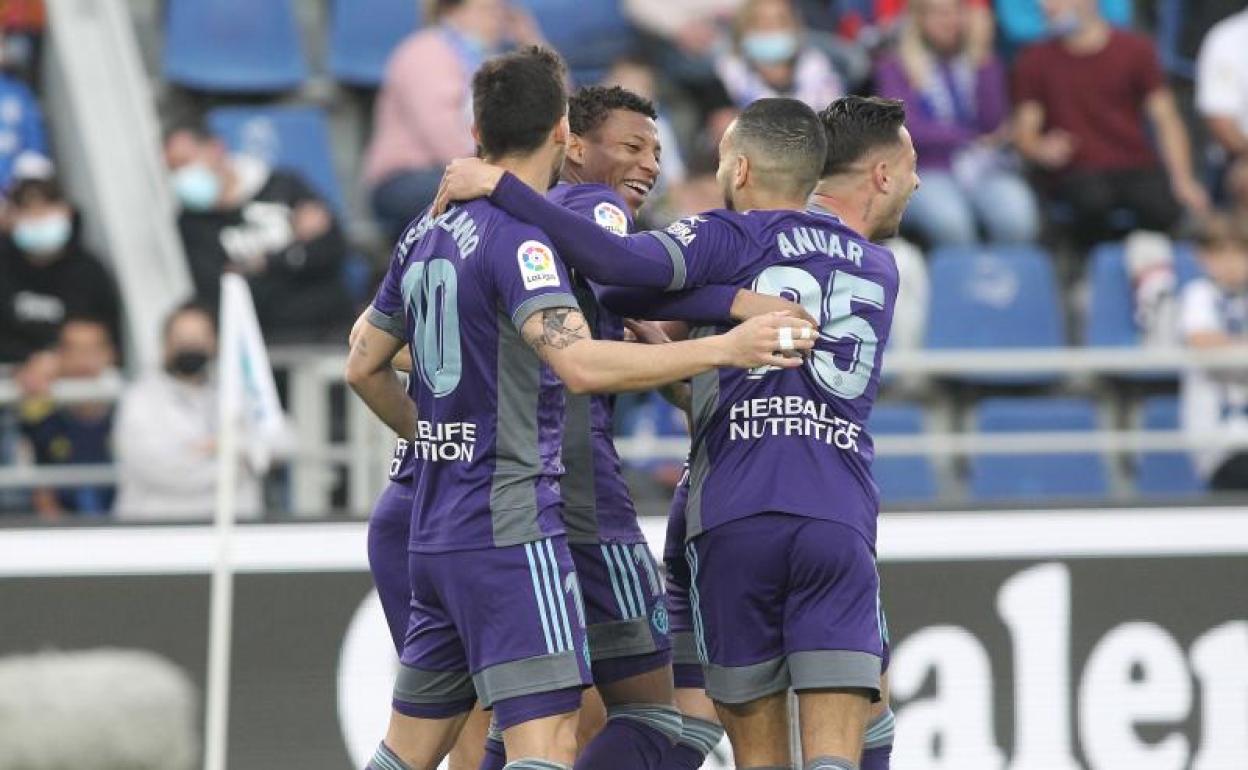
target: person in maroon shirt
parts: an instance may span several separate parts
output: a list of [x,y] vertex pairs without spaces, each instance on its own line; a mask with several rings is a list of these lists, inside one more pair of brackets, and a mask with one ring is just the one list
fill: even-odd
[[[1016,144],[1025,158],[1040,169],[1054,196],[1073,207],[1075,240],[1083,246],[1120,235],[1110,214],[1122,208],[1132,213],[1135,228],[1166,231],[1180,218],[1182,206],[1198,214],[1209,209],[1209,197],[1193,175],[1189,139],[1170,90],[1166,86],[1153,43],[1144,36],[1111,27],[1100,14],[1096,0],[1044,0],[1044,10],[1055,37],[1024,49],[1017,62],[1014,77]],[[1157,145],[1150,139],[1146,124],[1151,124]]]

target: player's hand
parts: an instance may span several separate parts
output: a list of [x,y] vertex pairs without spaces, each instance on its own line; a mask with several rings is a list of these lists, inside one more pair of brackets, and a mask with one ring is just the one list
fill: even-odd
[[758,316],[774,312],[787,312],[793,316],[807,321],[813,326],[818,326],[818,321],[809,314],[803,306],[777,296],[764,294],[741,288],[736,294],[730,310],[730,314],[733,320],[742,321]]
[[784,368],[796,368],[804,363],[803,354],[813,348],[818,335],[814,326],[807,321],[793,316],[785,312],[774,312],[750,319],[719,338],[726,347],[726,357],[724,365],[742,368],[753,368],[761,366],[774,366]]
[[664,344],[672,341],[662,325],[658,322],[642,320],[625,319],[624,323],[627,331],[631,332],[635,342],[646,344]]
[[1034,154],[1034,158],[1039,165],[1051,169],[1058,169],[1066,166],[1073,157],[1076,147],[1076,142],[1074,136],[1059,129],[1053,129],[1045,134],[1037,141]]
[[469,200],[490,196],[503,176],[504,170],[477,158],[460,158],[452,161],[445,170],[433,207],[433,215],[437,216],[445,211],[450,202]]

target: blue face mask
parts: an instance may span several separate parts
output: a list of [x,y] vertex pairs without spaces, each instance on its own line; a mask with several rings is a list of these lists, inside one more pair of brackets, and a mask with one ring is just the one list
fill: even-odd
[[797,35],[791,32],[768,32],[766,33],[752,33],[744,36],[741,42],[742,49],[746,57],[757,63],[764,64],[774,64],[784,62],[793,58],[798,48],[798,42]]
[[172,180],[175,193],[182,206],[187,210],[199,212],[210,210],[218,201],[221,191],[221,180],[208,166],[198,163],[184,166],[174,172]]
[[1055,18],[1049,23],[1048,28],[1051,35],[1055,37],[1065,37],[1076,33],[1083,24],[1077,12],[1072,10],[1065,13]]
[[61,214],[54,214],[34,219],[19,220],[15,225],[12,236],[15,243],[23,252],[36,257],[45,257],[55,255],[65,246],[69,239],[72,227],[69,217]]

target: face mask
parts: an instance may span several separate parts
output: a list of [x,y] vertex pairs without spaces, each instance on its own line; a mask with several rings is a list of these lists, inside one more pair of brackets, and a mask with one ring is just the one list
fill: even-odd
[[206,368],[209,361],[209,353],[199,349],[188,348],[174,352],[168,366],[169,371],[175,375],[194,377],[201,375]]
[[220,197],[221,185],[220,179],[210,168],[200,163],[194,163],[183,167],[174,172],[172,181],[175,193],[184,209],[200,212],[210,210]]
[[742,40],[742,48],[746,57],[760,64],[772,64],[784,62],[792,59],[798,48],[797,36],[791,32],[769,32],[767,33],[752,33],[745,36]]
[[50,215],[40,218],[17,221],[13,231],[13,239],[18,248],[30,255],[41,257],[55,255],[64,247],[70,237],[71,225],[69,218],[63,215]]
[[1056,37],[1065,37],[1074,34],[1080,29],[1082,22],[1077,12],[1073,11],[1069,11],[1052,20],[1049,25],[1049,30],[1052,35]]

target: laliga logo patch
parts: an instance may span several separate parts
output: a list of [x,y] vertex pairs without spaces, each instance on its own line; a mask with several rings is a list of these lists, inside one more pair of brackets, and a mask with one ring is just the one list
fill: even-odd
[[628,222],[626,215],[615,205],[606,201],[598,203],[594,210],[594,218],[596,223],[604,229],[617,235],[623,236],[627,234]]
[[525,289],[530,290],[543,287],[555,287],[560,285],[560,280],[555,268],[554,255],[546,245],[537,241],[530,240],[521,244],[517,252],[519,266]]
[[670,626],[668,612],[666,608],[662,603],[655,606],[651,616],[651,622],[657,632],[662,635],[667,635],[670,630]]

